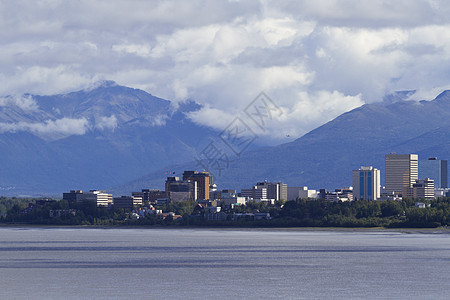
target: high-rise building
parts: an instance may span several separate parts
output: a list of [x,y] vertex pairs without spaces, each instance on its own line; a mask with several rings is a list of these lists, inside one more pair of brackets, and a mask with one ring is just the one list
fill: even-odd
[[392,194],[402,194],[404,189],[412,187],[412,186],[418,178],[418,154],[386,154],[385,157],[385,192]]
[[196,198],[200,200],[209,200],[209,195],[210,195],[209,191],[211,182],[213,180],[210,180],[211,176],[209,172],[188,171],[184,171],[183,176],[183,181],[187,181],[188,180],[196,182],[197,186],[197,196]]
[[362,167],[358,170],[353,170],[353,198],[356,200],[377,200],[380,196],[380,170],[372,167]]
[[419,160],[419,178],[429,178],[434,180],[434,184],[435,188],[448,188],[448,166],[447,160],[438,160],[435,156],[426,160]]
[[167,177],[166,184],[165,183],[166,193],[167,197],[173,202],[188,201],[197,201],[197,182],[189,180],[182,180],[178,177]]

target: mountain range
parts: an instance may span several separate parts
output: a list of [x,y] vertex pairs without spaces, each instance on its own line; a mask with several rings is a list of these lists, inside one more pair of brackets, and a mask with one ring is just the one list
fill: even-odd
[[[291,142],[272,147],[266,147],[246,152],[241,157],[237,158],[215,178],[215,183],[221,188],[247,188],[263,180],[286,182],[290,186],[306,186],[317,189],[322,188],[332,189],[350,186],[352,179],[352,170],[364,166],[372,166],[381,170],[384,179],[384,155],[390,153],[418,153],[421,160],[429,157],[450,158],[450,91],[444,91],[432,101],[404,101],[413,91],[401,92],[378,103],[364,105],[345,113]],[[118,190],[129,191],[144,185],[161,185],[164,180],[158,173],[153,173],[119,187]],[[194,168],[194,163],[172,166],[179,171]]]
[[192,101],[183,102],[176,106],[169,101],[151,95],[143,91],[122,86],[110,81],[104,81],[89,89],[70,93],[48,96],[29,95],[4,97],[0,99],[0,162],[2,171],[0,173],[0,194],[13,195],[59,194],[70,189],[105,189],[122,184],[170,164],[192,160],[198,143],[205,137],[218,134],[213,130],[193,123],[185,114],[200,109],[199,105]]
[[[151,95],[144,91],[121,86],[111,81],[104,81],[91,88],[71,93],[48,96],[27,95],[0,97],[0,195],[58,195],[70,189],[106,189],[116,194],[125,194],[145,188],[163,188],[165,179],[169,175],[180,175],[185,170],[201,170],[202,166],[194,159],[207,143],[218,139],[222,132],[194,123],[188,114],[202,108],[192,100],[177,104]],[[450,91],[445,91],[431,101],[409,101],[405,100],[413,91],[399,92],[379,103],[366,104],[343,114],[293,141],[276,146],[250,147],[239,156],[234,155],[219,173],[214,172],[214,182],[222,189],[230,188],[239,190],[264,180],[285,182],[290,186],[303,186],[332,189],[351,185],[351,171],[362,166],[373,166],[384,172],[384,155],[390,152],[419,154],[419,158],[436,157],[448,159],[450,151]]]

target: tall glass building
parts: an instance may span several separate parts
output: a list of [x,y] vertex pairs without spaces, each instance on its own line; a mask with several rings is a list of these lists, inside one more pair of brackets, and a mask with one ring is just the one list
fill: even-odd
[[447,160],[438,160],[435,156],[426,160],[419,160],[419,178],[423,179],[425,178],[429,178],[434,180],[434,184],[435,188],[448,188],[448,171]]
[[380,196],[380,170],[377,169],[370,166],[371,167],[362,167],[358,170],[353,170],[353,198],[356,200],[377,200]]

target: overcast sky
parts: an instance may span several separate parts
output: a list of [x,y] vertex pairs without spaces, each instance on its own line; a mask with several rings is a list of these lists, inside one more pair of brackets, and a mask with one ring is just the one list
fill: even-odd
[[415,99],[433,99],[439,92],[450,87],[450,5],[445,1],[350,1],[131,1],[97,1],[89,0],[67,1],[50,0],[34,1],[0,1],[0,95],[16,95],[24,93],[45,94],[61,93],[85,88],[100,80],[113,80],[122,85],[143,89],[152,94],[169,100],[180,101],[190,98],[205,105],[204,109],[192,117],[199,122],[222,129],[236,116],[263,90],[285,112],[278,120],[271,123],[267,133],[273,137],[297,137],[346,111],[366,103],[379,102],[387,92],[416,89]]

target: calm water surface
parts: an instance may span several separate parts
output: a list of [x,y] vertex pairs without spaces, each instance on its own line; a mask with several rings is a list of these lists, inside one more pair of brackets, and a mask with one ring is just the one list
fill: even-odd
[[450,233],[446,231],[321,230],[288,230],[128,229],[56,228],[0,228],[0,299],[163,299],[274,299],[364,299],[450,299]]

